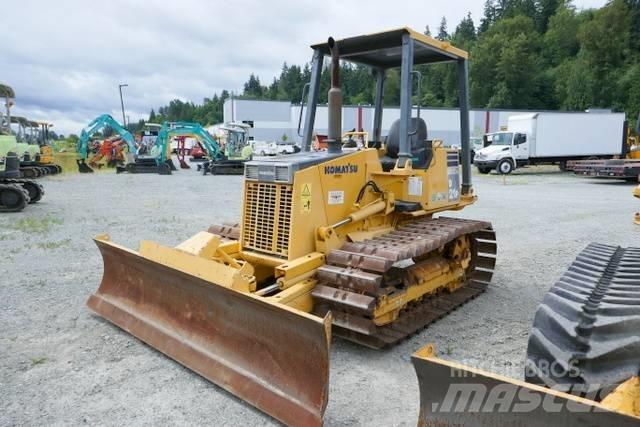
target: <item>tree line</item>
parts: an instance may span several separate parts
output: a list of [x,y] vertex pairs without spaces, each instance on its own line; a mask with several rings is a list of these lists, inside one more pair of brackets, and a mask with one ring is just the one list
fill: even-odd
[[[427,25],[424,33],[470,52],[470,101],[473,108],[584,110],[588,108],[609,108],[627,113],[628,117],[635,118],[640,111],[640,0],[611,0],[599,9],[578,10],[570,0],[486,0],[483,15],[477,24],[469,13],[451,31],[444,16],[434,35]],[[310,80],[310,65],[291,65],[284,63],[279,75],[264,85],[257,74],[251,74],[244,85],[242,93],[233,95],[240,99],[274,100],[300,102],[304,84]],[[176,121],[195,121],[206,125],[223,121],[223,102],[232,95],[226,90],[197,104],[176,99],[164,106],[150,112],[149,122]],[[444,64],[417,67],[422,75],[422,93],[413,100],[426,107],[456,107],[458,103],[455,64]],[[340,64],[344,104],[372,104],[374,96],[374,79],[367,67],[350,64]],[[399,105],[399,72],[391,69],[387,74],[384,97],[386,105]],[[325,102],[330,79],[328,66],[324,66],[321,77],[320,102]],[[142,120],[136,127],[144,125]]]

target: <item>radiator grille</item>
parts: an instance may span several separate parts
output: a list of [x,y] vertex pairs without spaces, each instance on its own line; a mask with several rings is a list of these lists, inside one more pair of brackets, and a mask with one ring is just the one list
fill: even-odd
[[287,166],[276,166],[275,169],[275,181],[284,182],[288,182],[289,180],[289,167]]
[[248,179],[254,180],[258,180],[259,176],[259,170],[258,165],[245,165],[245,177]]
[[260,182],[245,182],[246,190],[243,223],[243,247],[280,256],[287,257],[291,220],[292,186]]

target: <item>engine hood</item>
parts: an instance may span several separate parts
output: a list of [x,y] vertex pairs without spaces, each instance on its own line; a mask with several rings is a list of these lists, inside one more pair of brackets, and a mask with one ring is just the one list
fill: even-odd
[[479,150],[476,154],[478,155],[489,156],[493,156],[497,154],[502,152],[506,152],[510,150],[510,146],[502,145],[490,145]]

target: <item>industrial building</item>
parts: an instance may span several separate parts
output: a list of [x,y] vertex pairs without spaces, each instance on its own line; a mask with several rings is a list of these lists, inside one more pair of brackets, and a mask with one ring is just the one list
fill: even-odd
[[[266,101],[229,98],[224,105],[224,122],[242,121],[253,125],[252,136],[255,140],[277,141],[282,140],[285,134],[288,141],[300,142],[301,138],[298,131],[300,122],[300,134],[304,125],[300,120],[300,105],[282,101]],[[460,140],[459,110],[452,108],[421,108],[420,113],[427,123],[429,139],[441,139],[448,145],[458,145]],[[472,137],[480,137],[485,133],[497,131],[502,126],[506,126],[510,116],[527,112],[537,112],[530,110],[471,109],[470,114],[470,128]],[[342,116],[342,129],[362,129],[372,133],[374,107],[370,105],[360,105],[356,106],[344,106]],[[382,120],[382,134],[386,135],[392,123],[400,117],[400,107],[385,107]],[[316,133],[327,134],[327,105],[318,105],[316,115]]]

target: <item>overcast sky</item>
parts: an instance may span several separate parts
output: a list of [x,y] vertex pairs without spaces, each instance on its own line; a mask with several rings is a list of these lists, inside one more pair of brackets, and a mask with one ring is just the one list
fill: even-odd
[[[100,2],[88,0],[10,0],[3,3],[0,24],[3,39],[0,43],[0,81],[14,87],[16,94],[15,114],[54,121],[58,133],[79,133],[82,127],[99,114],[109,113],[121,121],[118,84],[127,83],[124,93],[125,107],[131,121],[147,118],[150,108],[156,108],[176,98],[198,103],[223,89],[239,91],[251,72],[256,74],[267,85],[280,71],[283,62],[303,65],[311,56],[310,44],[326,40],[327,36],[343,37],[406,25],[422,32],[427,24],[436,33],[442,15],[447,17],[450,32],[468,10],[477,26],[485,0],[414,1],[396,0],[341,1],[337,0],[272,0],[268,1],[232,0],[186,0],[176,1],[112,0]],[[577,7],[601,7],[606,0],[574,0]]]

